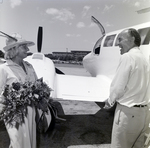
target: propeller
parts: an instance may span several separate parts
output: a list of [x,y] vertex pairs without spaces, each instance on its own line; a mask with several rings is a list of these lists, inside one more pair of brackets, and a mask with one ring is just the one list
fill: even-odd
[[37,43],[37,48],[38,52],[41,52],[42,45],[43,33],[43,27],[39,26],[38,30]]
[[100,29],[103,36],[105,35],[105,30],[102,24],[93,16],[91,16],[91,20],[95,23],[97,24]]
[[[39,26],[38,30],[37,43],[37,48],[38,52],[41,52],[42,45],[43,35],[43,27]],[[64,74],[62,71],[55,67],[55,70],[57,74]]]

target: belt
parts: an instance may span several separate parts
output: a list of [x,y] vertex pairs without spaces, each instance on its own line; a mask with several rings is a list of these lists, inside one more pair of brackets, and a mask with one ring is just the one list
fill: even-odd
[[146,107],[148,105],[135,105],[132,107]]

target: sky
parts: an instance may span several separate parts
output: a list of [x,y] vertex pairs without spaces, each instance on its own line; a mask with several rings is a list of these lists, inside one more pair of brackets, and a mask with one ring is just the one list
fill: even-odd
[[[145,8],[150,7],[150,0],[0,0],[0,31],[4,32],[10,35],[16,33],[20,34],[24,39],[35,42],[35,46],[29,48],[31,52],[37,52],[37,37],[38,27],[41,26],[43,27],[43,32],[42,53],[46,54],[54,52],[69,52],[72,50],[80,50],[91,51],[95,43],[101,36],[100,28],[90,20],[92,15],[99,20],[105,29],[106,33],[127,27],[150,21],[150,12],[139,14],[138,15],[137,11]],[[0,37],[0,49],[2,50],[5,45],[5,38]]]

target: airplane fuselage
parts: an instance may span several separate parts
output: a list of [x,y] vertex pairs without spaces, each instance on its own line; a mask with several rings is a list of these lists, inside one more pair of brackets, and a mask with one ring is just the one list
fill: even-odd
[[[115,73],[115,71],[119,62],[120,56],[120,50],[118,46],[118,36],[120,32],[124,30],[124,29],[116,31],[107,34],[103,37],[101,42],[100,43],[98,51],[99,49],[98,53],[94,47],[93,51],[84,57],[83,62],[84,68],[94,77],[96,77],[100,75],[104,75],[111,79],[112,79]],[[148,62],[150,61],[150,22],[147,23],[131,27],[128,28],[133,28],[137,29],[141,36],[141,40],[142,38],[140,49],[143,53]]]

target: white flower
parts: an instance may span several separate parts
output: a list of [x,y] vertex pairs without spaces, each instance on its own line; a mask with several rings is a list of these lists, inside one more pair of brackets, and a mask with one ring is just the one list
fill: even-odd
[[39,95],[38,94],[34,94],[34,96],[37,100],[39,97]]

